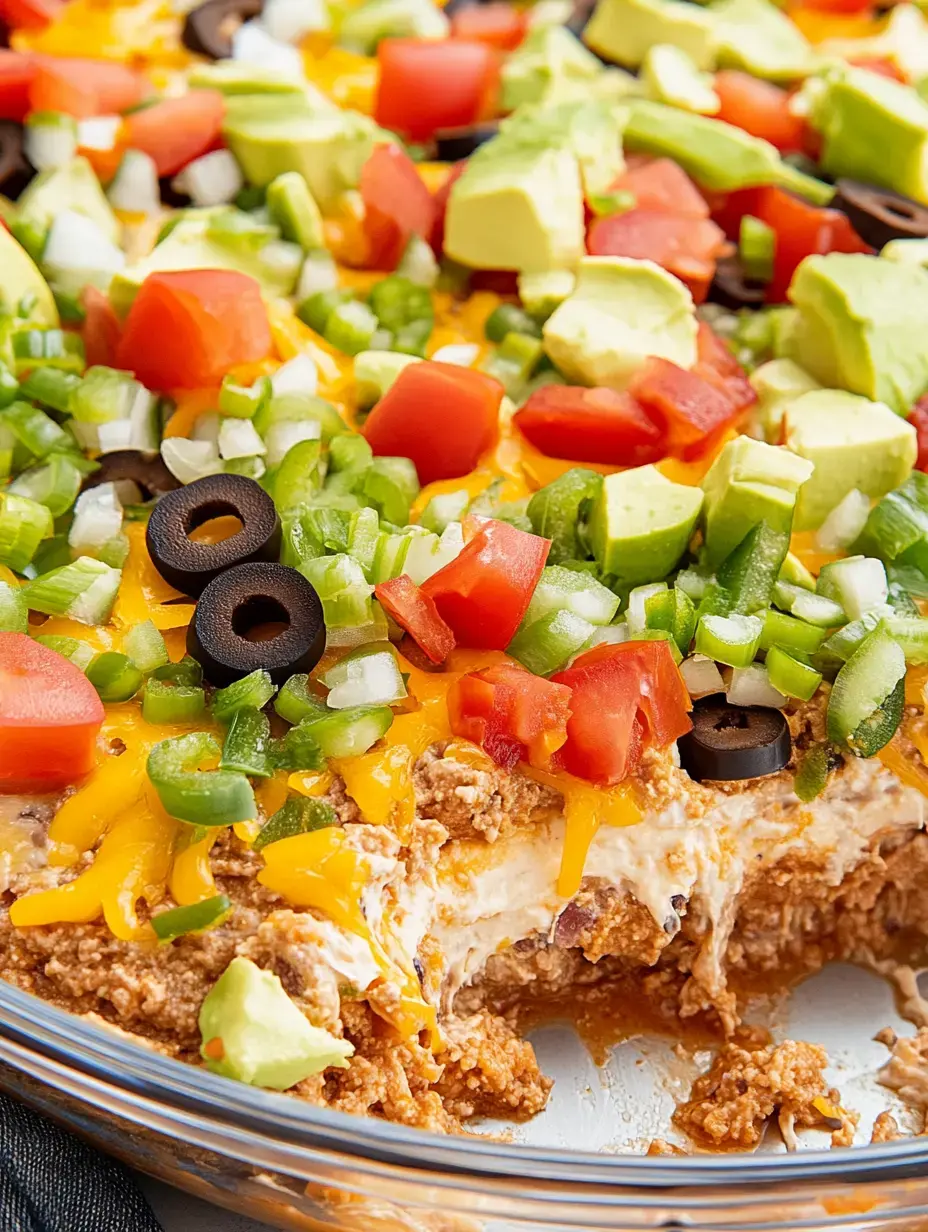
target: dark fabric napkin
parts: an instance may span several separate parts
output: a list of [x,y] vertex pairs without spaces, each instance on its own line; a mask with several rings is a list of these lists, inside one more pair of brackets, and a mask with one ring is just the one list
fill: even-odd
[[119,1163],[99,1153],[79,1139],[47,1121],[23,1105],[0,1092],[0,1232],[163,1232],[129,1172]]

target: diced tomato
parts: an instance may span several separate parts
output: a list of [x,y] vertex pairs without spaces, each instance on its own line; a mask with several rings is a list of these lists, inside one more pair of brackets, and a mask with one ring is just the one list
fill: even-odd
[[440,615],[433,599],[429,596],[406,574],[375,586],[375,596],[392,619],[409,634],[433,663],[442,663],[455,647],[454,633]]
[[[730,401],[734,418],[757,401],[757,395],[744,369],[732,352],[706,322],[699,322],[697,337],[697,362],[691,370],[712,385]],[[707,447],[711,447],[715,437],[710,437],[706,443]],[[726,430],[724,425],[719,432]]]
[[22,633],[0,632],[0,793],[56,791],[90,773],[95,763],[95,741],[104,717],[104,708],[95,690],[81,670],[59,654]]
[[729,235],[736,236],[741,217],[748,213],[767,223],[776,233],[773,277],[767,289],[767,300],[773,303],[785,302],[793,274],[800,262],[808,255],[834,252],[869,253],[873,250],[860,239],[843,212],[827,207],[818,207],[776,186],[744,190],[731,194],[714,215]]
[[88,284],[82,292],[81,301],[85,314],[81,331],[83,339],[87,366],[100,365],[114,367],[121,329],[119,321],[107,295],[94,286]]
[[131,371],[150,389],[196,388],[218,385],[232,366],[265,358],[272,348],[271,330],[258,283],[240,272],[223,270],[195,270],[149,274],[143,283],[131,307],[117,350],[117,366]]
[[810,9],[818,12],[829,13],[844,16],[864,14],[873,7],[873,0],[802,0],[797,7],[801,9]]
[[537,389],[514,416],[514,422],[534,447],[549,456],[577,461],[596,462],[619,466],[632,467],[656,461],[664,456],[663,434],[632,396],[605,388],[587,388],[551,384]]
[[496,520],[476,522],[478,529],[456,558],[423,583],[422,590],[433,599],[440,614],[453,631],[459,645],[477,649],[504,649],[510,642],[524,615],[547,559],[550,541]]
[[404,368],[386,394],[375,406],[364,425],[364,434],[375,454],[408,456],[414,463],[421,483],[460,477],[473,470],[483,453],[493,445],[497,435],[499,409],[503,394],[502,384],[486,374],[456,365],[425,361]]
[[604,785],[620,782],[636,768],[645,747],[663,748],[691,729],[689,696],[666,641],[631,642],[600,646],[579,657],[571,667],[553,676],[550,680],[571,687],[570,716],[567,726],[567,741],[555,758],[566,771]]
[[410,158],[395,145],[381,145],[376,148],[361,170],[360,190],[365,206],[364,229],[368,244],[367,263],[371,268],[390,270],[395,269],[410,238],[415,234],[429,240],[434,225],[435,205],[432,197]]
[[527,29],[527,17],[525,12],[502,0],[491,0],[491,3],[473,4],[457,9],[451,19],[451,34],[453,38],[483,43],[504,51],[514,50],[524,39]]
[[694,218],[708,218],[710,213],[708,204],[695,184],[677,163],[666,157],[652,160],[642,159],[632,162],[630,158],[626,171],[610,187],[611,192],[622,190],[630,191],[635,196],[637,208],[650,211],[662,211]]
[[30,89],[30,104],[33,111],[49,110],[62,112],[78,118],[119,113],[139,103],[149,90],[142,75],[124,65],[110,61],[42,55],[36,58],[36,70]]
[[714,275],[716,259],[727,246],[723,231],[709,219],[636,208],[626,212],[600,218],[590,228],[587,247],[592,255],[610,255],[652,260],[686,283],[698,303],[703,300]]
[[470,291],[486,291],[501,297],[518,297],[518,272],[513,270],[473,270],[469,280]]
[[416,141],[428,140],[439,129],[469,125],[494,113],[499,84],[499,61],[497,51],[483,43],[452,40],[442,41],[386,38],[377,46],[380,75],[374,110],[375,118],[379,123]]
[[727,122],[771,143],[783,152],[795,152],[803,149],[804,120],[789,111],[789,93],[782,88],[737,70],[723,70],[715,74],[714,87],[721,103],[721,109],[715,118]]
[[454,182],[463,174],[468,162],[464,160],[453,165],[446,179],[433,195],[434,219],[432,230],[429,239],[436,256],[441,257],[443,250],[445,219],[450,195]]
[[194,90],[177,98],[165,98],[149,107],[134,112],[126,118],[125,146],[148,153],[155,162],[159,177],[176,174],[188,163],[211,149],[219,136],[226,106],[222,94],[214,90]]
[[633,377],[629,384],[629,392],[641,405],[654,422],[663,430],[667,452],[686,459],[702,452],[707,443],[736,420],[741,411],[724,392],[697,372],[684,369],[663,358],[652,357]]
[[697,355],[698,363],[714,369],[721,375],[726,376],[743,375],[744,371],[736,356],[706,322],[699,321],[697,331]]
[[42,30],[54,20],[65,6],[62,0],[0,0],[0,22],[14,30]]
[[21,122],[30,109],[29,96],[30,85],[35,74],[35,63],[33,57],[0,47],[0,119]]
[[863,68],[877,74],[907,85],[908,79],[895,60],[884,57],[849,57],[849,63],[857,67]]
[[920,471],[928,472],[928,396],[923,396],[917,403],[908,417],[908,421],[916,430],[918,446],[918,453],[915,468]]
[[498,764],[511,771],[522,759],[539,768],[547,767],[554,752],[562,746],[566,738],[571,692],[569,688],[537,676],[515,664],[500,664],[483,670],[465,674],[450,687],[447,697],[450,725],[455,735],[479,745]]

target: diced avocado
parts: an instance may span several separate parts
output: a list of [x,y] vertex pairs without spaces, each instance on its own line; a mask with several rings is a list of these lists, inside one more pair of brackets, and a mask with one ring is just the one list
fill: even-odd
[[711,12],[681,0],[600,0],[583,33],[584,41],[596,52],[608,60],[632,68],[640,67],[649,48],[658,43],[671,44],[686,52],[701,70],[714,67],[716,19]]
[[119,243],[121,227],[89,162],[84,157],[75,157],[69,163],[42,172],[33,179],[18,199],[17,219],[21,222],[31,224],[43,232],[49,228],[55,216],[66,209],[90,218],[112,243]]
[[922,82],[928,73],[928,23],[917,5],[905,3],[892,8],[876,34],[869,37],[840,38],[828,39],[819,44],[817,49],[823,57],[862,63],[867,59],[886,59],[899,68],[906,80],[916,84],[919,93],[923,94]]
[[574,290],[576,277],[572,270],[550,270],[520,274],[518,280],[518,290],[521,301],[527,312],[540,321],[546,320],[560,303]]
[[552,361],[569,380],[593,386],[606,386],[621,390],[649,356],[663,357],[687,369],[695,362],[697,325],[692,297],[685,285],[651,261],[614,257],[586,257],[580,262],[576,287],[545,323],[543,333],[546,350]]
[[758,397],[754,413],[767,441],[773,443],[779,442],[784,411],[799,396],[812,390],[820,388],[819,383],[797,364],[790,359],[774,359],[758,366],[748,378]]
[[298,243],[304,251],[325,247],[322,215],[306,184],[304,177],[297,172],[286,172],[268,184],[266,202],[272,221],[279,227],[283,239]]
[[811,122],[822,138],[821,167],[830,176],[852,178],[894,190],[928,204],[928,106],[911,87],[868,70],[843,65],[831,68],[823,77],[823,87],[812,96]]
[[566,81],[588,83],[604,72],[601,62],[564,26],[542,25],[531,30],[523,42],[506,60],[502,68],[502,88],[501,103],[503,111],[511,111],[523,104],[539,102],[546,98],[552,85]]
[[915,429],[883,404],[842,391],[818,390],[802,395],[788,406],[784,419],[787,448],[814,464],[814,472],[798,493],[794,528],[800,531],[818,528],[831,510],[854,488],[876,501],[903,482],[915,464],[918,450]]
[[789,532],[792,525],[797,493],[813,472],[813,464],[781,447],[772,446],[745,436],[741,436],[725,444],[702,481],[705,497],[703,512],[706,564],[713,569],[733,551],[753,527],[764,521],[773,532]]
[[358,186],[361,169],[378,142],[390,142],[395,139],[369,117],[353,111],[321,110],[302,100],[299,107],[294,106],[293,96],[252,95],[229,99],[222,133],[250,183],[263,187],[285,172],[296,171],[302,174],[313,197],[325,213],[334,209],[341,194]]
[[915,401],[928,387],[928,350],[923,343],[928,325],[928,272],[920,267],[858,254],[834,254],[810,256],[799,265],[789,290],[789,297],[800,313],[788,340],[788,354],[826,387],[843,389],[886,404],[901,415],[907,415]]
[[354,358],[354,376],[357,401],[360,408],[365,409],[374,405],[390,388],[403,369],[413,363],[423,362],[419,357],[404,353],[372,350],[359,352]]
[[279,94],[303,94],[308,84],[286,77],[266,67],[230,59],[217,62],[194,64],[189,73],[188,82],[190,88],[202,88],[215,89],[226,95]]
[[773,145],[723,121],[643,99],[636,99],[629,104],[629,116],[625,129],[625,144],[629,150],[670,157],[676,161],[704,188],[726,192],[743,188],[771,184],[792,190],[817,204],[826,205],[835,193],[832,187],[801,172],[783,161]]
[[720,110],[721,102],[712,85],[712,76],[698,69],[692,59],[685,51],[670,44],[656,44],[648,50],[641,68],[641,79],[648,97],[660,102],[698,113],[712,115]]
[[216,1073],[256,1086],[277,1090],[285,1090],[329,1067],[345,1068],[354,1050],[350,1043],[310,1024],[285,991],[277,974],[259,967],[248,958],[235,957],[203,1000],[199,1015],[199,1027],[203,1041],[201,1053],[209,1069]]
[[607,476],[593,505],[589,528],[589,535],[594,554],[604,572],[616,574],[623,585],[635,585],[664,577],[676,566],[686,550],[693,533],[704,498],[699,488],[673,483],[652,466],[644,466]]
[[816,62],[811,46],[796,24],[779,8],[768,0],[717,0],[710,10],[717,19],[716,35],[719,65],[739,68],[763,79],[792,81],[812,71]]
[[[293,290],[300,268],[299,252],[295,247],[273,240],[252,252],[243,247],[233,248],[207,235],[209,220],[205,218],[192,218],[181,222],[144,258],[114,276],[109,288],[110,299],[119,316],[126,314],[142,282],[149,273],[193,269],[231,269],[250,275],[258,281],[264,293],[272,297],[289,295]],[[280,250],[293,247],[295,261],[279,261]]]
[[446,14],[429,0],[369,0],[347,13],[341,24],[338,39],[339,45],[362,55],[374,55],[381,39],[389,37],[428,39],[442,39],[448,36],[449,20]]
[[481,269],[514,269],[520,271],[542,271],[552,268],[573,266],[583,253],[585,240],[583,192],[577,159],[568,150],[510,146],[506,156],[486,158],[472,157],[451,190],[446,217],[444,252],[459,263]]
[[27,297],[34,302],[29,314],[29,319],[39,325],[55,327],[59,324],[58,313],[52,293],[35,263],[18,242],[4,227],[0,227],[0,307],[15,312],[23,298]]
[[625,167],[622,149],[622,132],[627,108],[588,97],[585,101],[576,99],[542,106],[522,108],[502,123],[499,137],[479,150],[478,157],[482,160],[508,157],[513,146],[537,149],[563,148],[573,154],[579,163],[584,188],[588,196],[605,192]]
[[889,241],[881,250],[879,254],[881,258],[924,267],[928,266],[928,239],[916,238],[911,239],[901,238]]

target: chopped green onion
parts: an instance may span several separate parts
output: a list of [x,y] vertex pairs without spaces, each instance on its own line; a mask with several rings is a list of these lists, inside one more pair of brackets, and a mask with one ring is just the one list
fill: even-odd
[[34,501],[46,507],[54,518],[60,517],[68,511],[77,499],[83,480],[83,474],[72,458],[63,454],[53,454],[45,463],[22,472],[7,488],[9,493]]
[[371,623],[372,618],[371,596],[374,588],[365,578],[360,565],[347,554],[304,560],[298,568],[313,586],[322,602],[326,627],[330,629]]
[[186,905],[155,914],[151,918],[150,923],[158,939],[163,942],[169,942],[181,936],[205,931],[221,924],[227,919],[233,909],[232,901],[224,893],[193,904]]
[[773,646],[768,652],[766,658],[766,667],[771,685],[784,695],[807,701],[814,695],[822,680],[822,674],[806,664],[795,658],[779,646]]
[[303,440],[290,448],[281,462],[273,479],[272,495],[279,512],[283,515],[309,504],[321,486],[320,468],[321,454],[320,440]]
[[425,353],[425,347],[434,325],[434,307],[429,289],[397,273],[374,284],[369,294],[369,303],[382,329],[393,336],[392,347],[389,343],[385,348],[422,357]]
[[398,526],[405,526],[409,520],[411,506],[420,489],[415,467],[409,458],[402,457],[379,457],[374,459],[365,472],[362,490],[364,502],[373,506],[384,520]]
[[815,626],[770,608],[764,615],[764,626],[759,649],[766,651],[776,645],[792,653],[811,654],[819,650],[825,641],[825,632],[821,627]]
[[884,562],[918,568],[923,574],[928,573],[928,475],[915,469],[902,485],[882,498],[871,511],[858,545],[858,550],[877,556]]
[[164,808],[170,815],[181,820],[211,828],[255,819],[257,810],[253,789],[244,774],[223,770],[204,771],[194,768],[206,760],[218,760],[222,751],[215,739],[206,732],[196,732],[162,741],[153,747],[148,758],[148,774]]
[[846,623],[847,617],[841,604],[825,596],[813,593],[796,584],[778,581],[774,589],[774,601],[778,607],[790,613],[798,619],[825,628],[831,628]]
[[274,701],[274,709],[278,715],[286,721],[295,725],[308,718],[314,718],[326,713],[326,707],[324,699],[309,688],[309,676],[305,674],[295,674],[281,688]]
[[332,473],[354,472],[363,473],[372,462],[373,457],[370,445],[362,436],[352,433],[346,433],[333,438],[330,444],[329,455],[329,466]]
[[595,625],[568,609],[553,610],[520,629],[507,647],[507,653],[517,659],[530,671],[538,675],[546,676],[560,668],[585,645],[595,630]]
[[39,635],[34,639],[67,659],[81,670],[85,672],[95,656],[95,651],[90,644],[68,636],[50,635]]
[[533,495],[527,507],[527,514],[534,532],[552,541],[548,559],[549,564],[562,564],[567,560],[585,558],[588,554],[581,538],[587,512],[602,487],[603,478],[599,473],[575,466]]
[[260,850],[272,843],[300,834],[314,831],[336,825],[337,817],[334,808],[325,801],[316,798],[300,796],[287,800],[283,806],[275,812],[260,830],[252,845],[254,850]]
[[337,308],[354,300],[353,292],[345,289],[332,288],[315,292],[297,305],[296,314],[301,321],[318,334],[324,336],[329,319]]
[[323,243],[323,221],[319,208],[308,187],[304,176],[297,171],[289,171],[279,175],[266,187],[266,203],[271,219],[279,228],[283,239],[298,244],[303,251],[318,249]]
[[399,575],[405,571],[405,563],[412,541],[411,537],[400,533],[381,532],[378,537],[370,572],[370,580],[376,585]]
[[865,614],[858,620],[850,622],[835,631],[823,644],[822,649],[829,655],[835,656],[846,662],[862,642],[892,611],[887,607],[881,607]]
[[928,663],[928,619],[921,617],[890,616],[886,618],[883,623],[885,629],[903,649],[907,663],[919,665]]
[[0,422],[10,428],[24,447],[37,458],[43,459],[52,452],[74,452],[75,446],[73,438],[48,415],[43,411],[22,401],[15,401],[0,413]]
[[692,601],[686,593],[676,587],[660,592],[645,599],[645,629],[650,630],[662,629],[670,633],[682,655],[686,655],[694,635],[697,621],[696,609]]
[[835,763],[835,758],[828,746],[823,744],[817,744],[808,749],[803,755],[799,763],[794,780],[794,792],[801,801],[810,802],[822,794],[827,786],[829,776]]
[[259,708],[240,708],[233,713],[223,746],[220,769],[240,772],[253,777],[269,777],[272,771],[269,755],[271,746],[270,725],[268,718]]
[[[0,360],[0,409],[6,408],[19,397],[21,390],[19,383],[4,361]],[[22,391],[26,397],[33,398],[37,395],[26,392],[24,386]]]
[[158,678],[156,673],[146,683],[142,700],[142,718],[152,725],[165,725],[186,723],[198,718],[205,711],[205,691],[201,686],[176,682]]
[[517,401],[523,396],[524,387],[534,374],[544,357],[544,344],[538,337],[527,334],[511,332],[507,335],[494,351],[490,352],[480,365],[480,369],[501,382],[507,395]]
[[735,614],[730,616],[702,615],[697,625],[695,637],[695,651],[724,664],[743,669],[752,663],[758,648],[763,630],[763,621],[758,617]]
[[[68,409],[77,422],[98,426],[120,420],[144,420],[150,413],[154,400],[152,394],[128,373],[101,365],[88,368],[83,379],[72,391]],[[148,448],[158,448],[155,440]]]
[[896,616],[920,616],[920,610],[908,590],[897,581],[889,581],[887,602],[893,609]]
[[325,759],[318,741],[309,729],[309,721],[304,721],[291,728],[282,738],[274,743],[271,755],[275,767],[289,772],[298,771],[319,771],[325,768]]
[[276,690],[267,671],[259,669],[218,691],[213,695],[212,708],[214,717],[223,722],[229,721],[239,710],[248,709],[261,710],[274,695]]
[[143,676],[141,672],[126,655],[118,652],[107,651],[97,655],[87,669],[86,674],[104,702],[114,703],[127,701],[137,693],[143,682]]
[[323,549],[332,552],[343,552],[348,550],[350,520],[352,515],[344,510],[327,506],[307,508],[303,516],[303,524],[306,530]]
[[360,648],[339,660],[322,675],[321,681],[330,691],[326,700],[331,709],[340,709],[375,704],[391,704],[402,700],[408,696],[395,651],[390,645],[382,643]]
[[0,580],[0,632],[28,633],[28,607],[20,586]]
[[17,377],[28,370],[41,366],[49,366],[76,373],[83,372],[85,364],[83,342],[80,335],[55,328],[44,329],[32,327],[13,331],[11,337],[14,372]]
[[509,303],[501,303],[487,318],[484,328],[485,335],[488,340],[500,344],[509,333],[518,333],[541,339],[541,329],[533,317],[517,306]]
[[184,686],[196,686],[202,684],[203,678],[202,666],[191,656],[185,654],[183,658],[176,662],[170,662],[156,669],[153,674],[156,679]]
[[901,685],[904,705],[905,654],[899,644],[880,626],[868,635],[840,670],[834,682],[828,702],[827,717],[828,736],[834,743],[846,746],[857,756],[872,756],[892,738],[901,718],[901,705],[897,708],[894,694]]
[[143,675],[149,675],[157,669],[166,666],[170,661],[164,637],[150,619],[132,626],[126,634],[123,643],[124,651]]
[[323,335],[326,341],[332,346],[346,354],[353,356],[369,348],[378,327],[377,317],[368,306],[357,300],[351,300],[337,305],[327,317]]
[[419,518],[419,524],[428,530],[440,535],[450,523],[457,522],[462,518],[469,504],[469,496],[465,488],[458,491],[437,494],[429,499]]
[[218,399],[218,406],[221,414],[230,417],[250,420],[269,405],[272,395],[272,386],[268,376],[260,376],[252,386],[245,386],[235,383],[228,374],[223,380]]
[[104,625],[109,619],[121,580],[121,570],[83,555],[69,565],[60,567],[38,577],[24,588],[30,609],[55,616],[64,616],[89,625]]
[[777,237],[774,229],[760,219],[748,214],[741,218],[739,238],[739,254],[745,275],[748,279],[761,282],[768,282],[772,279]]
[[376,741],[384,736],[393,722],[393,712],[388,706],[364,706],[328,712],[316,718],[306,720],[299,726],[318,743],[324,757],[344,758],[357,756],[366,752]]

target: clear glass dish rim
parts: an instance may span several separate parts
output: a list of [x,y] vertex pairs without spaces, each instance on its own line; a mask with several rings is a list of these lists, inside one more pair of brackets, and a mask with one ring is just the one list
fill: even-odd
[[517,1179],[582,1189],[604,1186],[643,1190],[741,1187],[746,1184],[770,1186],[805,1182],[855,1184],[924,1178],[928,1169],[928,1137],[918,1137],[857,1147],[806,1151],[796,1154],[736,1154],[648,1157],[529,1146],[475,1137],[446,1137],[392,1123],[316,1107],[294,1098],[244,1085],[160,1055],[0,980],[0,1036],[68,1068],[102,1079],[123,1091],[188,1112],[213,1123],[259,1135],[267,1141],[325,1151],[422,1173],[455,1174],[464,1184]]

